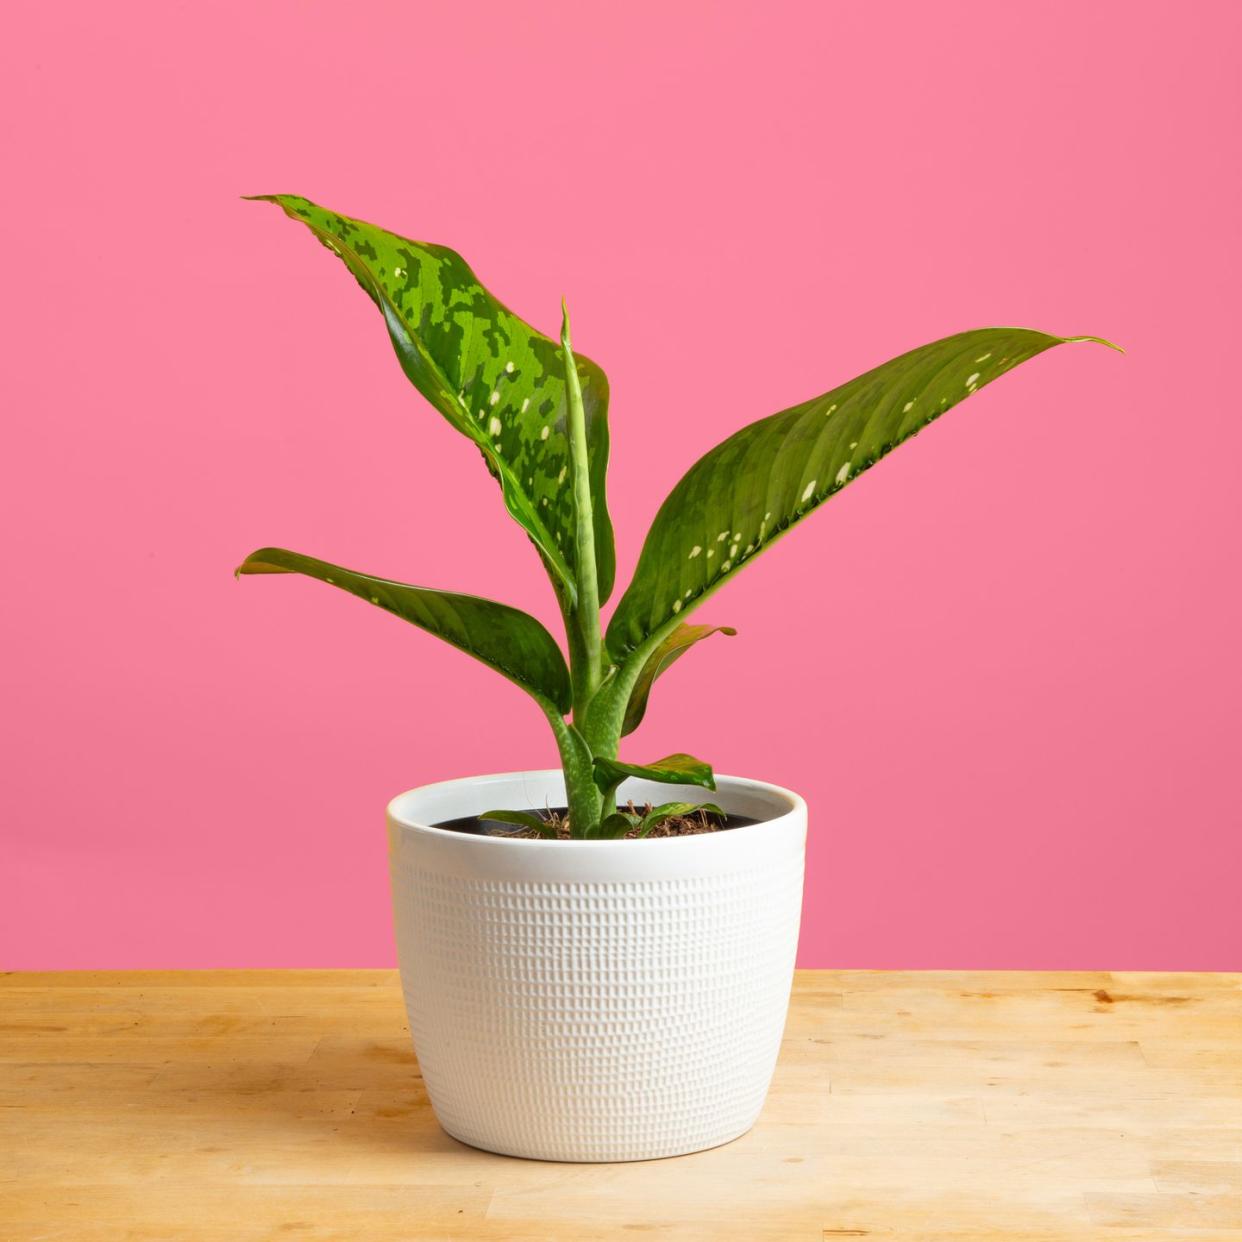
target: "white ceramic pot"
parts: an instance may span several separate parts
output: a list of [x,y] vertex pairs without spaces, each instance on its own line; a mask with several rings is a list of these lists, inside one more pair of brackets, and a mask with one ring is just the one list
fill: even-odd
[[[785,1023],[800,916],[806,808],[802,798],[777,786],[722,776],[712,799],[728,811],[766,822],[710,834],[634,841],[547,841],[468,835],[430,825],[495,809],[565,805],[561,772],[535,771],[449,781],[402,793],[388,807],[395,926],[403,987],[413,1038],[430,1100],[443,1129],[466,1144],[509,1155],[560,1161],[620,1161],[672,1156],[719,1145],[746,1133],[759,1115],[770,1081]],[[706,791],[630,780],[619,791],[621,801],[701,800]]]

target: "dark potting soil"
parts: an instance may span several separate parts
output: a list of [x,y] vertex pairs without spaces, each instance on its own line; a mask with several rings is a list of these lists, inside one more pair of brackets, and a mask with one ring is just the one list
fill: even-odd
[[[724,817],[705,812],[687,817],[677,817],[656,827],[644,839],[674,836],[696,835],[754,825],[763,821],[736,814],[729,814]],[[434,827],[470,835],[504,836],[537,839],[537,835],[532,829],[521,829],[496,821],[482,819],[477,816],[466,816],[436,823]],[[568,810],[563,807],[554,807],[532,812],[552,818],[559,824],[563,824]],[[560,839],[568,839],[568,833],[564,830]]]

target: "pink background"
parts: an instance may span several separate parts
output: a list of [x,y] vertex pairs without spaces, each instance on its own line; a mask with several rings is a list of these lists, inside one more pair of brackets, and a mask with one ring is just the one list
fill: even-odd
[[1083,346],[1054,352],[981,394],[843,495],[704,609],[699,619],[738,626],[677,666],[628,753],[639,760],[678,749],[803,791],[813,807],[803,965],[1242,969],[1240,706],[1239,91],[1238,4],[758,4],[7,4],[0,74],[8,178],[0,506],[7,543],[3,646],[3,859],[0,943],[4,967],[374,965],[392,962],[382,809],[393,792],[437,778],[550,764],[554,753],[542,719],[516,689],[432,639],[309,581],[232,579],[242,554],[270,541],[382,574],[494,596],[554,619],[547,582],[474,453],[405,384],[374,310],[332,258],[269,206],[240,203],[239,194],[287,190],[463,252],[498,295],[547,331],[568,293],[579,344],[607,367],[614,387],[612,499],[624,583],[656,504],[695,457],[741,424],[823,390],[900,351],[962,328],[1002,322],[1119,339],[1129,356]]

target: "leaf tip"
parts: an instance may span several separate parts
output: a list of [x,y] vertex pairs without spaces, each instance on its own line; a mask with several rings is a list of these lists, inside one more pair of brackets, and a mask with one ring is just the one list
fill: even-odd
[[1123,355],[1127,352],[1121,345],[1100,336],[1082,335],[1062,339],[1067,343],[1096,343],[1104,346]]
[[566,298],[563,294],[561,299],[562,313],[562,324],[560,338],[563,346],[567,352],[571,351],[570,334],[570,321]]
[[276,573],[290,573],[295,571],[268,558],[269,554],[275,553],[279,556],[280,550],[265,548],[250,554],[234,569],[234,577],[239,580],[241,576]]

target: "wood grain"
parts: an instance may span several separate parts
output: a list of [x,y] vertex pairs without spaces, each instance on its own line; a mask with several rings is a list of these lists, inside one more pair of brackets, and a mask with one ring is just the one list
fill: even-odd
[[507,1159],[463,1147],[436,1126],[409,1043],[397,980],[392,971],[220,971],[0,975],[0,1236],[4,1241],[305,1240],[636,1238],[978,1241],[1150,1242],[1154,1239],[1242,1239],[1242,976],[1189,974],[800,972],[782,1053],[768,1106],[754,1131],[724,1148],[678,1159],[623,1165],[558,1165]]

